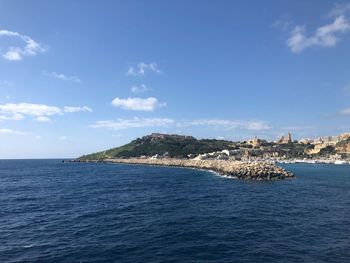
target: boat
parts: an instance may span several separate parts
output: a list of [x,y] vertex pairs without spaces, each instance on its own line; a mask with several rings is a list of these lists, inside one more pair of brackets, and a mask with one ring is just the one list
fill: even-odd
[[335,160],[334,163],[335,164],[339,165],[346,164],[347,164],[347,162],[342,160]]

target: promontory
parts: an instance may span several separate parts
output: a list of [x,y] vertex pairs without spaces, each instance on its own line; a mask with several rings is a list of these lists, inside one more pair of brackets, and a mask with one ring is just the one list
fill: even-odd
[[178,167],[184,167],[210,170],[224,176],[240,179],[249,180],[269,180],[293,178],[294,174],[277,165],[273,161],[262,159],[238,158],[236,143],[230,141],[210,139],[203,139],[199,140],[191,136],[160,134],[156,133],[139,138],[123,146],[100,152],[82,156],[76,159],[77,162],[100,162],[119,163],[143,165],[173,166]]

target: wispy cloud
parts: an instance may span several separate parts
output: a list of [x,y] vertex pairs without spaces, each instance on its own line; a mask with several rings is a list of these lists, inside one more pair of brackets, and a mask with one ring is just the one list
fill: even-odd
[[7,51],[1,56],[7,60],[14,61],[18,61],[23,59],[24,56],[34,56],[38,53],[43,52],[46,50],[41,45],[28,36],[20,34],[16,32],[5,30],[0,30],[0,37],[4,37],[17,38],[23,41],[24,42],[24,46],[23,47],[17,46],[12,46],[8,47]]
[[67,106],[65,107],[64,108],[64,112],[70,113],[79,112],[91,112],[94,111],[90,108],[86,106],[82,107],[71,107]]
[[146,92],[150,90],[152,90],[145,85],[146,84],[142,84],[137,86],[133,86],[129,89],[134,93],[141,93]]
[[346,108],[338,112],[338,115],[349,116],[350,116],[350,108]]
[[1,82],[0,80],[0,88],[13,88],[15,86],[13,81],[6,80],[2,80]]
[[142,62],[140,63],[139,63],[135,66],[130,66],[126,74],[128,76],[144,76],[148,70],[149,73],[150,72],[156,73],[157,74],[161,74],[162,72],[158,67],[156,63],[151,63],[147,64]]
[[332,47],[336,45],[340,40],[339,35],[343,34],[350,31],[350,24],[344,15],[339,15],[341,16],[336,17],[332,23],[317,28],[314,34],[308,37],[305,33],[305,26],[297,26],[292,30],[288,39],[286,43],[293,53],[300,53],[305,49],[314,46]]
[[40,117],[36,117],[35,120],[38,122],[50,122],[51,120],[49,117],[45,116],[38,116]]
[[134,128],[156,127],[166,126],[170,126],[174,124],[174,120],[166,118],[140,118],[134,117],[136,118],[128,119],[124,119],[110,120],[98,121],[94,124],[89,127],[96,128],[106,128],[114,130],[118,130]]
[[258,131],[259,130],[266,130],[271,129],[271,127],[269,123],[265,121],[254,120],[248,121],[250,120],[239,120],[217,119],[198,119],[200,120],[195,120],[187,122],[180,123],[180,125],[187,126],[209,126],[222,127],[228,129],[237,129],[254,130]]
[[46,122],[50,121],[50,116],[58,115],[62,115],[65,113],[77,112],[82,111],[89,112],[93,111],[87,106],[81,107],[67,107],[67,106],[62,109],[55,106],[51,106],[43,104],[21,103],[8,103],[6,104],[0,104],[0,121],[5,120],[22,120],[25,116],[29,116],[34,117],[34,120],[41,122]]
[[60,136],[59,139],[62,140],[66,140],[68,138],[65,136]]
[[214,119],[206,119],[187,121],[176,121],[172,119],[166,118],[138,118],[136,117],[131,119],[125,119],[109,120],[99,121],[91,125],[90,127],[95,128],[107,128],[116,130],[133,128],[154,127],[164,126],[181,127],[201,126],[208,127],[216,127],[226,129],[240,129],[254,131],[260,131],[272,129],[268,122],[262,121],[250,121],[236,120]]
[[313,126],[289,126],[285,127],[282,127],[281,130],[286,131],[301,131],[314,129],[317,127]]
[[332,9],[328,14],[328,17],[337,17],[345,14],[350,12],[350,3],[340,4],[336,3]]
[[24,118],[22,114],[15,113],[11,113],[9,116],[6,111],[5,113],[1,113],[1,111],[0,110],[0,121],[9,120],[22,120]]
[[10,129],[4,128],[0,128],[0,134],[8,134],[23,135],[28,135],[28,133],[20,131]]
[[153,111],[157,108],[166,106],[166,103],[160,103],[157,98],[152,97],[146,98],[139,98],[135,97],[131,98],[123,99],[117,97],[112,101],[112,105],[116,107],[120,107],[120,108],[128,110],[141,111]]
[[294,23],[288,16],[284,16],[274,22],[271,26],[272,27],[278,29],[282,31],[286,31],[291,29],[294,24]]
[[43,71],[44,75],[57,79],[65,81],[70,81],[78,83],[82,82],[81,81],[81,79],[77,76],[68,76],[61,73],[53,72],[44,72]]
[[348,84],[343,87],[343,90],[346,92],[350,92],[350,83]]

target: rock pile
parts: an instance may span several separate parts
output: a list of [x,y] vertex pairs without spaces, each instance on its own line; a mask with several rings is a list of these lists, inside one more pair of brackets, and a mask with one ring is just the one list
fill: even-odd
[[245,180],[266,180],[285,179],[294,177],[294,174],[270,162],[247,162],[228,160],[210,160],[176,159],[171,158],[159,159],[149,159],[130,158],[126,159],[105,159],[106,162],[120,163],[135,164],[152,165],[169,166],[186,167],[210,170],[214,171],[220,174],[228,177],[232,177]]

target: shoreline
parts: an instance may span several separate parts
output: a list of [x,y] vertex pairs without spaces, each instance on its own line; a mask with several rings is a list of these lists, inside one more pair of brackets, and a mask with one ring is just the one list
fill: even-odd
[[151,159],[129,158],[127,159],[117,158],[112,159],[96,160],[75,160],[78,162],[97,162],[118,163],[138,165],[147,165],[171,167],[180,167],[198,169],[212,172],[224,177],[241,179],[242,180],[280,180],[294,178],[294,174],[275,164],[268,162],[247,162],[228,160],[203,160],[181,159],[168,158],[160,159]]

